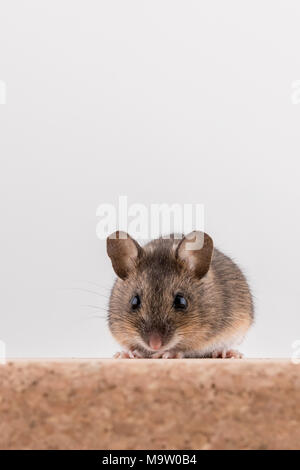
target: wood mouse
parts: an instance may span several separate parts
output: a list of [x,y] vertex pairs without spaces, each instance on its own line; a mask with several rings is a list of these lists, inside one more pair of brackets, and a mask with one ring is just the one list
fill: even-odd
[[238,266],[227,256],[213,246],[212,238],[204,232],[195,231],[180,239],[172,235],[154,240],[142,247],[125,232],[118,231],[107,238],[107,252],[118,277],[112,289],[109,304],[108,323],[112,334],[124,350],[114,356],[121,358],[241,358],[241,354],[232,348],[242,340],[253,321],[254,315],[252,297],[245,277]]

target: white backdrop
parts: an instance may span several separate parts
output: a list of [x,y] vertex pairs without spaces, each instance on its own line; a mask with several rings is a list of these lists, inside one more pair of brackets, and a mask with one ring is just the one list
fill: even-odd
[[205,207],[205,228],[213,237],[217,246],[238,261],[247,274],[255,296],[256,323],[241,349],[249,356],[292,356],[292,342],[300,339],[299,278],[299,197],[300,105],[294,90],[300,77],[300,3],[295,0],[243,2],[239,1],[93,0],[2,0],[0,10],[0,79],[6,83],[6,104],[0,104],[0,209],[1,213],[0,256],[0,339],[5,342],[10,357],[68,356],[77,357],[110,356],[117,348],[110,335],[104,318],[107,299],[114,275],[105,251],[105,242],[96,238],[96,208],[103,202],[117,204],[119,194],[128,195],[128,203],[203,203]]

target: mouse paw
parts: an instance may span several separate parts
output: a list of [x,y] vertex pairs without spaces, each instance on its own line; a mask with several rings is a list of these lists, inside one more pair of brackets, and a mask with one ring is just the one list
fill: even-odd
[[184,357],[184,355],[182,352],[170,351],[165,351],[167,352],[156,354],[155,354],[151,357],[156,359],[158,358],[169,359],[179,359]]
[[135,350],[126,350],[128,351],[123,351],[115,353],[115,354],[113,357],[116,359],[128,359],[141,358],[143,357],[141,353],[139,351]]
[[145,357],[140,351],[136,350],[129,350],[128,353],[130,358],[132,359],[137,358],[141,358]]
[[184,354],[181,352],[167,352],[162,355],[162,358],[167,359],[179,359],[184,357]]
[[116,352],[113,357],[115,359],[129,359],[130,357],[128,352],[124,351],[119,351],[121,352]]
[[217,358],[230,359],[228,358],[235,359],[239,359],[243,358],[243,354],[236,350],[229,349],[229,350],[224,349],[222,350],[218,350],[213,352],[212,354],[212,358]]

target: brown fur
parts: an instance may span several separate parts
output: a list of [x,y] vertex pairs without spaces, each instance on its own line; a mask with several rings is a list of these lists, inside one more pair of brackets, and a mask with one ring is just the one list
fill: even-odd
[[[185,357],[210,357],[213,351],[223,347],[228,348],[243,337],[253,321],[253,305],[250,291],[243,273],[231,259],[216,249],[212,250],[209,244],[210,236],[199,257],[199,262],[203,267],[203,258],[208,262],[206,273],[199,275],[202,269],[192,270],[184,256],[180,256],[178,246],[183,242],[172,237],[168,239],[158,239],[148,243],[142,250],[137,244],[139,256],[130,259],[131,270],[122,278],[118,278],[113,287],[109,304],[109,326],[113,335],[125,349],[138,350],[144,357],[151,357],[152,352],[146,347],[151,333],[158,332],[161,336],[165,350],[175,350],[183,353]],[[186,311],[176,311],[173,307],[173,298],[178,293],[183,294],[189,303]],[[141,308],[137,311],[131,311],[130,299],[137,294],[141,297]],[[113,265],[122,263],[121,255],[128,250],[122,249],[120,257],[110,246],[110,253],[114,253]],[[136,247],[136,242],[131,239],[127,243],[133,242]],[[116,240],[114,246],[122,241]],[[128,266],[128,259],[123,261]],[[212,251],[204,253],[206,249]]]

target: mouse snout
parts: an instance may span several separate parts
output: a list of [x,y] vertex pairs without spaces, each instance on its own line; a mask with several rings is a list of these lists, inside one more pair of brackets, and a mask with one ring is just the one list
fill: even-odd
[[174,334],[174,330],[172,327],[171,323],[161,322],[156,321],[155,323],[148,323],[145,327],[140,333],[144,343],[149,350],[149,348],[153,351],[158,351],[164,349],[169,343]]
[[155,332],[153,333],[151,333],[149,337],[148,343],[151,349],[155,350],[159,350],[161,348],[162,344],[162,338],[160,334]]

